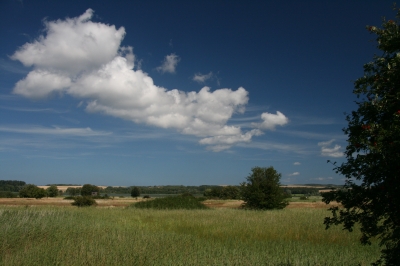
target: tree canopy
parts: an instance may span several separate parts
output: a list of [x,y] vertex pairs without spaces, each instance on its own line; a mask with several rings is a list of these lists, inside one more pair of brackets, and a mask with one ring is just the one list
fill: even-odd
[[276,171],[273,167],[264,168],[258,167],[254,167],[252,170],[252,174],[247,177],[247,182],[243,182],[241,185],[241,194],[244,201],[244,207],[251,209],[283,209],[288,205],[285,194],[283,190],[280,186],[280,182],[281,174]]
[[37,199],[42,198],[46,196],[46,191],[42,188],[40,188],[35,185],[31,184],[26,184],[19,192],[19,196],[23,198],[35,198]]
[[395,9],[397,13],[396,20],[384,20],[381,27],[367,26],[367,30],[376,36],[377,46],[382,54],[374,56],[373,61],[364,65],[364,76],[356,80],[354,92],[358,99],[356,103],[359,108],[347,116],[348,126],[343,130],[348,137],[348,142],[345,153],[346,161],[340,165],[334,163],[336,172],[346,176],[345,189],[324,194],[323,200],[327,203],[336,201],[342,204],[343,208],[331,207],[332,217],[327,217],[324,222],[328,228],[332,225],[343,224],[344,228],[352,232],[355,224],[360,224],[362,236],[361,243],[369,244],[371,238],[378,237],[382,250],[382,255],[376,264],[383,263],[387,265],[400,265],[400,162],[400,33],[399,29],[400,9]]

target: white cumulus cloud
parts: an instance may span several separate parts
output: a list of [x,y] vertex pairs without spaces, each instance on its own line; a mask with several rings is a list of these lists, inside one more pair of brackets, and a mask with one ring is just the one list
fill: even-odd
[[157,70],[162,73],[175,73],[177,65],[180,60],[180,57],[174,54],[171,54],[166,56],[161,66],[157,67]]
[[[13,92],[28,98],[44,98],[54,94],[67,94],[76,98],[80,101],[79,106],[85,102],[87,112],[98,112],[112,116],[158,127],[174,129],[183,134],[193,135],[201,138],[199,143],[214,151],[225,150],[238,143],[250,142],[252,137],[262,134],[260,128],[272,129],[276,126],[286,124],[288,120],[280,111],[275,115],[267,113],[262,114],[263,121],[258,129],[243,132],[240,126],[227,125],[228,120],[236,113],[243,113],[245,106],[248,102],[248,93],[242,86],[236,90],[225,88],[212,91],[209,87],[204,87],[199,91],[186,92],[175,89],[171,90],[155,85],[152,78],[146,73],[135,67],[135,58],[132,47],[120,47],[121,43],[125,34],[124,28],[91,21],[93,10],[89,9],[82,15],[75,18],[68,18],[64,20],[46,21],[44,34],[31,43],[27,43],[21,46],[10,58],[21,61],[25,66],[30,66],[34,69],[23,79],[16,83]],[[180,59],[177,55],[171,54],[165,58],[164,64],[157,69],[162,72],[174,73],[176,66]]]
[[282,126],[288,123],[289,121],[289,119],[282,113],[278,111],[277,110],[277,114],[267,113],[269,112],[262,113],[261,118],[264,121],[261,123],[253,123],[253,126],[263,129],[272,130],[274,130],[276,126]]
[[331,147],[333,142],[335,141],[333,138],[332,140],[324,142],[319,142],[318,145],[319,146],[321,147],[321,154],[322,156],[333,157],[342,157],[344,156],[343,152],[340,151],[341,147],[342,146],[337,145],[337,144],[332,147]]

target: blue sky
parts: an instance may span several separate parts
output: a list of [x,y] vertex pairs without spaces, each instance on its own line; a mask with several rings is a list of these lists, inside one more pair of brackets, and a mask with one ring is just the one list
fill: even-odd
[[285,184],[326,183],[343,184],[343,177],[336,174],[327,160],[342,162],[347,139],[342,130],[346,125],[344,113],[354,109],[353,82],[363,74],[362,65],[369,62],[377,51],[373,36],[365,28],[366,24],[380,26],[382,17],[393,18],[392,1],[24,1],[3,0],[0,6],[0,179],[22,180],[33,184],[64,183],[107,185],[181,185],[224,184],[237,185],[245,180],[253,166],[273,167],[282,174],[281,182]]

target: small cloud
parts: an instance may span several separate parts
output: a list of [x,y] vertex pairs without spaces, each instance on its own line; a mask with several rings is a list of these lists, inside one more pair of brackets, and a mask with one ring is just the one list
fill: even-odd
[[294,173],[287,175],[290,176],[296,176],[301,174],[298,172],[294,172]]
[[264,121],[261,123],[253,123],[253,126],[263,129],[265,129],[274,130],[276,126],[282,126],[288,123],[289,120],[288,119],[284,114],[278,111],[277,110],[277,114],[267,113],[269,112],[262,113],[261,118]]
[[321,156],[333,157],[337,158],[338,157],[342,157],[344,156],[343,152],[340,151],[341,146],[337,145],[336,144],[333,148],[331,147],[330,147],[335,140],[336,139],[332,139],[332,140],[324,142],[319,142],[318,145],[319,146],[321,147]]
[[179,61],[180,61],[180,57],[174,54],[171,54],[166,56],[161,66],[160,66],[156,68],[159,72],[164,73],[175,73],[176,71],[176,67]]
[[317,178],[313,178],[309,180],[325,181],[329,180],[333,180],[333,177],[319,177]]
[[203,83],[213,77],[213,73],[211,72],[209,73],[204,75],[200,73],[195,74],[193,78],[194,81],[201,83]]
[[292,165],[301,165],[301,163],[300,162],[296,162]]

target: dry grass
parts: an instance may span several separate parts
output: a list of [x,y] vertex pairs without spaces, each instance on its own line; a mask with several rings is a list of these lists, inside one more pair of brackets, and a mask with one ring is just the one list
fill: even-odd
[[[55,198],[44,198],[40,199],[26,198],[0,198],[0,205],[15,206],[70,206],[73,200],[65,200],[60,197]],[[137,199],[128,197],[126,198],[102,199],[96,199],[97,205],[99,207],[126,207],[137,202],[145,199],[139,198]],[[243,200],[207,200],[203,202],[207,207],[218,209],[236,209],[240,208],[243,203]],[[292,209],[295,208],[303,208],[322,209],[326,209],[332,206],[337,206],[337,203],[332,203],[328,205],[322,202],[289,202],[289,204],[286,208]]]
[[[15,206],[70,206],[73,201],[71,200],[65,200],[60,197],[55,198],[44,198],[40,199],[28,198],[0,198],[0,205]],[[138,198],[137,200],[133,198],[116,198],[112,199],[95,199],[99,207],[125,207],[130,205],[143,199]]]

